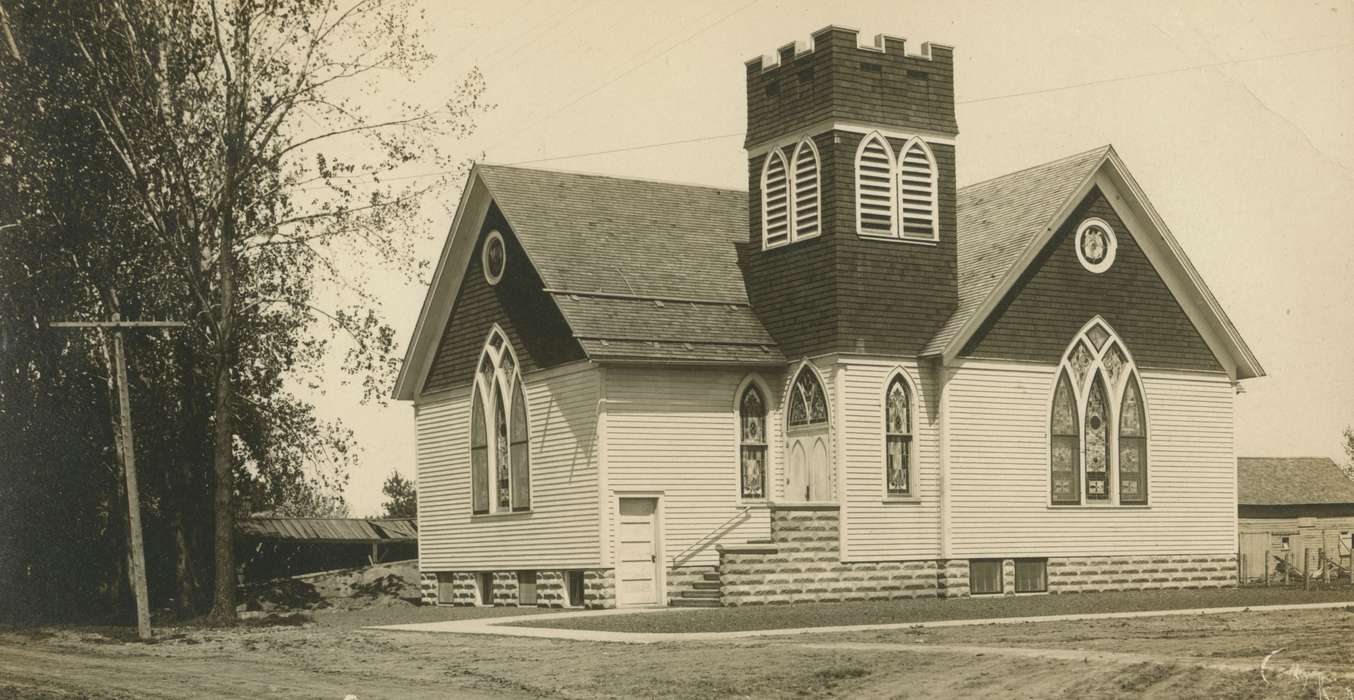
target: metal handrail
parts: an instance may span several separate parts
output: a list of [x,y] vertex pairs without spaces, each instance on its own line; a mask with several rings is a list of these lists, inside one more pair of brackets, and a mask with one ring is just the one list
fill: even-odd
[[686,555],[694,549],[703,548],[702,543],[704,543],[717,533],[726,528],[734,521],[741,517],[745,517],[752,507],[751,505],[744,505],[731,517],[698,539],[682,551],[672,557],[672,566],[675,567],[679,565],[679,561]]

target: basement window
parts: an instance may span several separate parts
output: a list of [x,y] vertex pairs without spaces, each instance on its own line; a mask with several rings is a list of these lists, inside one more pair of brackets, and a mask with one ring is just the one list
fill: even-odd
[[446,604],[450,604],[455,603],[453,589],[453,575],[450,573],[437,573],[437,601],[439,605]]
[[517,573],[518,593],[518,603],[522,606],[537,606],[537,576],[535,571],[520,571]]
[[999,594],[1003,592],[1002,560],[998,559],[990,560],[970,560],[970,595]]
[[1047,583],[1047,559],[1018,559],[1014,561],[1015,569],[1015,593],[1024,593],[1046,592],[1048,588]]
[[584,571],[565,571],[566,595],[566,604],[570,607],[584,607]]

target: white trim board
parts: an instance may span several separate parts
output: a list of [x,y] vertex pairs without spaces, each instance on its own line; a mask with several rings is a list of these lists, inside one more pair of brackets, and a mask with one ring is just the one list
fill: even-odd
[[774,149],[794,145],[806,138],[812,139],[831,130],[864,135],[875,131],[888,139],[903,142],[915,138],[927,143],[954,146],[957,141],[955,136],[942,134],[938,132],[900,130],[853,121],[828,119],[816,122],[793,132],[794,136],[782,136],[765,140],[745,148],[749,157],[758,157]]
[[939,353],[946,364],[953,363],[960,352],[1011,289],[1094,186],[1098,186],[1125,224],[1126,232],[1137,242],[1213,353],[1233,380],[1263,377],[1265,372],[1176,240],[1149,202],[1113,148],[1109,147],[1102,159],[1044,228],[1028,242],[1021,254],[975,311]]

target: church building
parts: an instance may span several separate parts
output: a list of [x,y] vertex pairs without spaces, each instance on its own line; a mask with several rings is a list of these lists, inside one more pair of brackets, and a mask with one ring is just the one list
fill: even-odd
[[1237,581],[1237,489],[1233,405],[1239,382],[1265,373],[1115,150],[1106,145],[958,189],[953,48],[881,36],[863,46],[855,30],[832,26],[747,64],[747,191],[482,164],[472,168],[393,393],[415,407],[420,565],[424,599],[432,604],[584,607],[695,606],[1223,586]]

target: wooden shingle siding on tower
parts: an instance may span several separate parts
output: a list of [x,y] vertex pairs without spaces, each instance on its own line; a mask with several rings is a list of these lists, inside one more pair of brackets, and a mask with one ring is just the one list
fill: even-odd
[[532,512],[497,515],[472,515],[469,460],[469,383],[415,404],[416,447],[420,533],[420,566],[422,570],[499,570],[561,568],[596,566],[600,559],[598,545],[601,529],[596,501],[598,490],[597,400],[600,396],[600,372],[588,363],[578,362],[523,375],[529,407]]
[[1055,365],[968,360],[954,372],[949,385],[950,439],[947,451],[951,488],[952,555],[959,558],[1187,554],[1226,554],[1235,552],[1235,461],[1232,424],[1233,388],[1225,375],[1209,373],[1143,371],[1149,440],[1149,505],[1145,507],[1050,506],[1048,439],[1050,401]]

